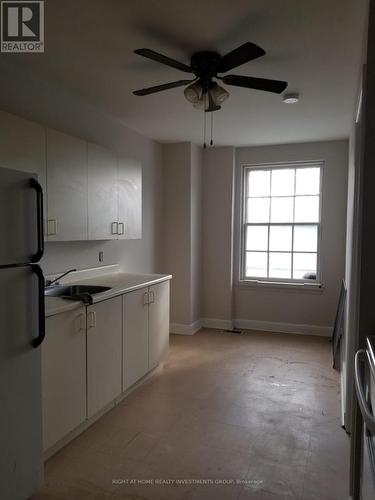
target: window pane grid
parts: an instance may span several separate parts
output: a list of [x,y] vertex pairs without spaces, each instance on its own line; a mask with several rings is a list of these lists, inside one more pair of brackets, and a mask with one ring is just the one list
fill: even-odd
[[269,246],[270,236],[270,225],[268,225],[268,244],[267,261],[267,277],[269,277],[270,258]]
[[[320,187],[321,168],[317,165],[312,166],[261,168],[263,169],[247,169],[245,177],[246,183],[244,197],[246,201],[244,214],[245,220],[243,224],[246,241],[244,249],[244,278],[266,279],[270,281],[317,281],[320,225]],[[262,226],[263,243],[254,242],[255,232],[247,238],[249,228]],[[255,200],[264,200],[263,205],[259,205]],[[252,186],[252,175],[256,181]]]
[[267,199],[274,198],[285,198],[296,197],[294,198],[303,197],[316,197],[320,195],[318,194],[287,194],[289,195],[285,195],[265,196],[255,196],[247,195],[247,198],[256,199],[269,198]]
[[[270,263],[271,257],[278,255],[281,257],[288,257],[290,260],[290,265],[287,269],[279,268],[284,271],[288,271],[288,275],[285,275],[285,279],[291,280],[304,281],[311,278],[298,277],[298,272],[305,274],[316,274],[316,264],[310,265],[297,265],[295,257],[300,257],[304,255],[307,257],[313,257],[315,262],[319,254],[315,252],[284,252],[280,251],[276,252],[246,251],[246,256],[251,257],[256,254],[258,258],[264,256],[263,263],[262,265],[252,265],[253,263],[249,263],[246,267],[251,272],[245,273],[245,278],[266,278],[271,280],[279,278],[270,271]],[[254,274],[251,270],[256,270]]]
[[307,251],[299,251],[291,252],[279,250],[280,251],[270,250],[271,251],[267,250],[244,250],[247,252],[251,252],[268,253],[278,253],[283,254],[288,253],[293,254],[291,253],[306,254],[317,254],[317,252]]
[[[293,278],[294,262],[294,239],[295,227],[293,224],[292,229],[292,245],[291,264],[291,274],[290,278]],[[294,188],[293,192],[295,196],[296,191],[296,175],[297,177],[296,170],[295,169],[294,182]],[[295,197],[293,199],[293,223],[295,220]]]

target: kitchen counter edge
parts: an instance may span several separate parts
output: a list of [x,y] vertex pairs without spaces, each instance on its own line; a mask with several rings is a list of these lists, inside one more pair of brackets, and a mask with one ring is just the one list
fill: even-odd
[[[111,290],[93,295],[93,304],[106,300],[140,289],[165,281],[172,279],[172,275],[154,275],[156,278],[150,278],[149,275],[145,275],[145,279],[135,284],[124,286],[120,286],[112,287]],[[45,316],[46,318],[82,307],[86,306],[80,301],[65,299],[58,297],[51,297],[45,296]],[[109,275],[110,276],[102,276],[95,281],[99,286],[101,280],[105,281],[113,276]],[[83,280],[75,283],[69,283],[72,284],[82,284]],[[85,283],[88,280],[84,280]]]

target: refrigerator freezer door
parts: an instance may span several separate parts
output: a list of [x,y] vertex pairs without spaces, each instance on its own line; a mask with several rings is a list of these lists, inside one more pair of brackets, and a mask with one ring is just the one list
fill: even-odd
[[[373,500],[375,497],[375,434],[370,432],[368,428],[364,424],[364,431],[363,440],[361,480],[361,500]],[[375,414],[375,357],[375,337],[368,337],[366,342],[367,346],[367,353],[369,364],[366,376],[367,382],[367,386],[366,390],[368,403],[372,413]]]
[[38,277],[30,266],[19,266],[0,269],[0,451],[0,498],[10,500],[24,500],[30,497],[42,483],[43,475],[42,444],[42,406],[41,383],[41,347],[33,348],[33,340],[39,336]]
[[0,168],[0,266],[37,262],[41,258],[43,251],[43,201],[41,188],[32,174]]
[[362,457],[361,478],[361,491],[360,500],[373,500],[375,497],[375,437],[368,433],[368,431],[364,428]]

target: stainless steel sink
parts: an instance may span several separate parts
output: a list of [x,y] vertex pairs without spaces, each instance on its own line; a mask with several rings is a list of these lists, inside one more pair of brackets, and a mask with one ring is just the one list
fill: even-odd
[[62,285],[54,285],[56,286],[47,287],[45,290],[45,296],[67,298],[79,300],[83,298],[87,298],[95,294],[100,293],[111,290],[111,287],[100,286],[86,285],[72,285],[68,286]]

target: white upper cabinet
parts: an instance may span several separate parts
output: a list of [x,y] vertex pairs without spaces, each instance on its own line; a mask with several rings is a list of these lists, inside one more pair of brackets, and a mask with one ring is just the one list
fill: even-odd
[[140,164],[135,161],[116,157],[114,153],[99,145],[88,143],[88,240],[113,239],[137,239],[142,237],[142,169]]
[[87,240],[87,142],[51,129],[47,129],[46,137],[47,177],[47,190],[48,210],[47,231],[48,241],[60,241]]
[[118,239],[118,198],[116,182],[117,182],[117,162],[116,155],[109,150],[96,144],[88,143],[88,240],[95,240]]
[[142,239],[142,168],[140,163],[130,159],[118,158],[118,192],[119,206],[118,218],[119,224],[119,239]]
[[142,239],[142,168],[140,163],[135,160],[121,158],[115,153],[103,147],[43,126],[0,110],[0,167],[37,174],[44,193],[45,233],[47,241],[99,240],[120,239]]
[[23,119],[8,113],[0,111],[0,167],[37,174],[39,183],[41,184],[44,192],[46,187],[46,172],[45,149],[45,129],[40,125]]

